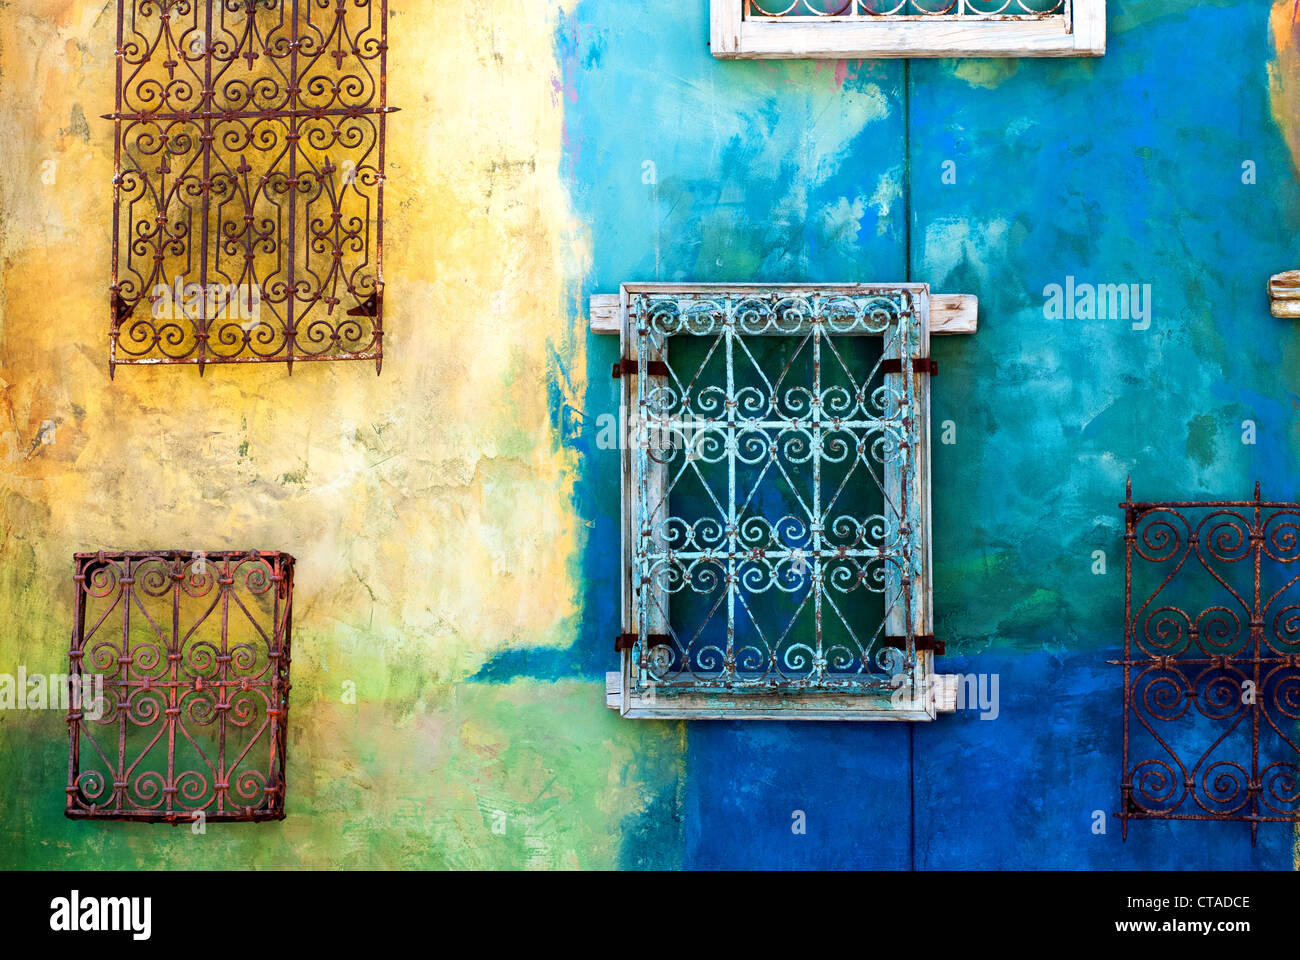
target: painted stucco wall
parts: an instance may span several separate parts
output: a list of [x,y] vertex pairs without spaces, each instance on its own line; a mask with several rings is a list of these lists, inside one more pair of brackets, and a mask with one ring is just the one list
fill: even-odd
[[[71,553],[100,547],[281,548],[298,557],[287,820],[188,829],[66,821],[62,813],[67,737],[60,714],[0,710],[0,866],[479,867],[753,866],[1294,867],[1299,847],[1290,827],[1264,827],[1254,850],[1242,824],[1145,825],[1094,835],[1092,813],[1119,805],[1119,675],[1105,664],[1122,644],[1120,501],[1128,474],[1140,496],[1248,496],[1257,478],[1276,499],[1299,499],[1297,329],[1268,315],[1264,280],[1300,263],[1300,53],[1289,0],[1110,0],[1108,55],[1099,61],[717,62],[708,54],[705,0],[477,5],[391,0],[388,170],[384,374],[360,363],[229,369],[125,368],[110,382],[106,365],[111,143],[113,6],[72,0],[33,0],[0,9],[1,282],[0,672],[61,672],[71,623]],[[935,629],[949,642],[943,670],[1000,675],[999,718],[966,711],[928,725],[629,722],[602,707],[618,605],[618,454],[596,444],[597,418],[615,408],[608,371],[618,345],[586,333],[586,297],[632,280],[909,280],[980,297],[980,333],[937,340],[932,420],[954,421],[957,443],[934,447]],[[1152,285],[1152,322],[1047,320],[1041,291],[1065,280]],[[1257,444],[1240,442],[1244,419],[1257,422]],[[1110,557],[1106,576],[1091,573],[1097,549]],[[792,811],[805,811],[807,834],[791,832]]]

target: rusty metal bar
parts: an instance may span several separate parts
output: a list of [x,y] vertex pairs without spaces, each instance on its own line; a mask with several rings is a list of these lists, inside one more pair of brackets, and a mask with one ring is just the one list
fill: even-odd
[[631,575],[633,614],[618,649],[630,649],[631,679],[637,692],[674,693],[711,691],[888,695],[918,670],[917,651],[942,649],[919,625],[930,597],[921,573],[927,544],[920,502],[910,493],[926,440],[920,385],[933,366],[923,355],[920,290],[900,286],[840,291],[765,289],[737,293],[690,290],[630,294],[626,318],[635,356],[615,365],[616,375],[634,375],[635,432],[631,451]]

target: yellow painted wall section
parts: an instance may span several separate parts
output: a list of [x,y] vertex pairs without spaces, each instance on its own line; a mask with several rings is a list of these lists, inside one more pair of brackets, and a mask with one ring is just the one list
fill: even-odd
[[[547,390],[556,351],[582,376],[581,312],[565,296],[573,227],[559,176],[561,106],[551,99],[553,10],[543,3],[512,7],[508,17],[449,3],[393,3],[390,24],[390,103],[402,109],[390,118],[385,249],[387,354],[382,377],[367,363],[279,365],[211,367],[202,379],[189,367],[121,368],[111,383],[106,367],[113,128],[98,116],[113,109],[114,4],[44,1],[4,12],[2,109],[13,121],[6,129],[3,341],[6,571],[25,582],[6,591],[6,612],[27,619],[52,597],[67,597],[72,551],[105,547],[261,548],[289,550],[299,557],[299,620],[333,624],[390,666],[409,658],[440,680],[464,678],[507,644],[556,643],[579,608],[573,570],[578,527],[571,502],[574,464],[552,429]],[[51,638],[28,637],[44,651]]]
[[619,825],[675,778],[679,749],[671,731],[623,725],[603,707],[603,684],[585,681],[464,683],[508,646],[569,646],[577,635],[579,523],[573,503],[576,454],[560,442],[554,382],[567,402],[583,393],[585,313],[573,292],[587,260],[560,175],[562,122],[553,39],[559,8],[549,3],[474,5],[408,0],[390,3],[389,104],[385,245],[385,358],[382,376],[367,362],[250,365],[129,367],[108,376],[112,123],[116,8],[114,3],[40,0],[0,9],[0,109],[6,118],[0,188],[4,227],[0,281],[0,494],[0,672],[64,672],[72,617],[72,553],[96,548],[279,549],[297,556],[287,820],[246,829],[210,829],[204,838],[151,824],[73,822],[62,817],[68,735],[61,714],[10,710],[0,716],[0,764],[13,788],[0,793],[0,865],[416,867],[420,866],[612,866],[618,858]]

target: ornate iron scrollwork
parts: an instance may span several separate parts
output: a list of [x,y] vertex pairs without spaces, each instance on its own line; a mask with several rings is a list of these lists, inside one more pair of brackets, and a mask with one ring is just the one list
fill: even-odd
[[70,653],[68,817],[162,821],[283,819],[294,558],[281,552],[169,551],[79,553],[75,556],[77,604]]

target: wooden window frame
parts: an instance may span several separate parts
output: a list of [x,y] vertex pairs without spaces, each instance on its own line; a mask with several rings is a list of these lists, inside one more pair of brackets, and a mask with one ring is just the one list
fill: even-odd
[[[606,705],[628,719],[738,719],[899,720],[928,721],[955,708],[955,678],[936,673],[933,650],[915,649],[909,694],[882,702],[880,695],[830,691],[785,692],[753,691],[675,691],[669,696],[644,695],[636,690],[632,649],[622,648],[620,670],[607,673]],[[920,340],[926,355],[931,333],[974,333],[976,298],[966,296],[932,297],[927,284],[702,284],[644,283],[622,285],[617,296],[592,296],[591,330],[620,336],[621,378],[620,405],[626,413],[619,422],[628,422],[636,405],[638,337],[629,335],[629,307],[638,294],[697,294],[729,297],[768,292],[854,294],[881,288],[908,292],[918,314]],[[909,472],[921,524],[921,583],[911,625],[906,625],[907,612],[886,604],[887,633],[922,636],[933,634],[931,594],[932,546],[930,510],[929,373],[909,371],[924,420],[920,432],[924,439],[917,467]],[[639,632],[638,611],[632,579],[635,571],[633,519],[638,483],[632,442],[621,444],[622,634],[629,637]],[[884,464],[885,487],[905,482],[901,471]],[[660,629],[652,624],[647,633]]]
[[1068,10],[1064,17],[1026,20],[964,19],[937,17],[930,19],[870,18],[837,19],[745,19],[744,0],[711,0],[711,51],[718,59],[750,59],[986,57],[1098,57],[1104,55],[1106,39],[1105,0],[1068,0]]

